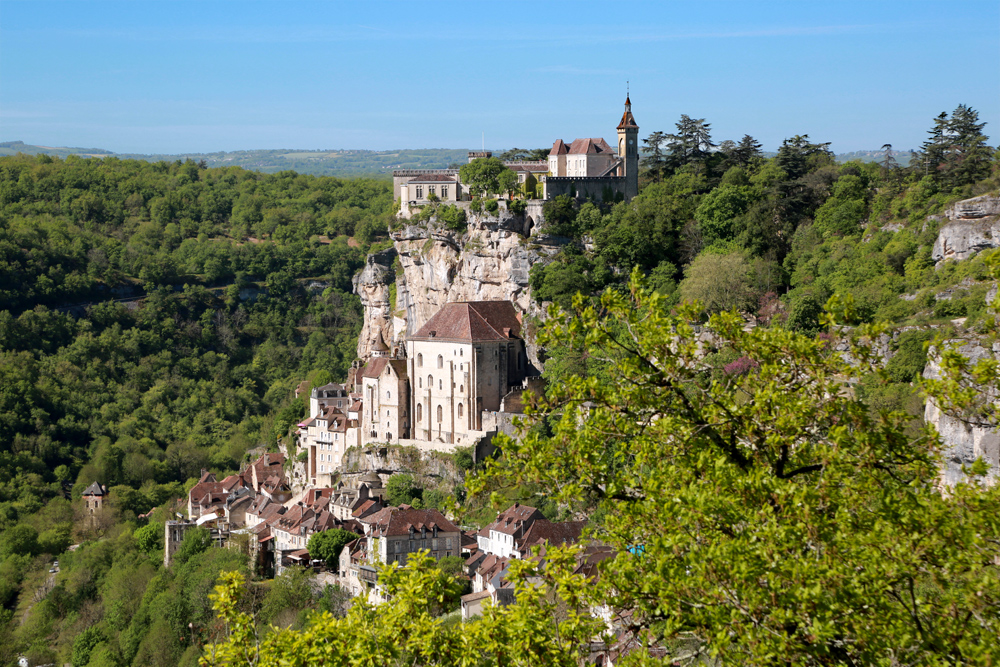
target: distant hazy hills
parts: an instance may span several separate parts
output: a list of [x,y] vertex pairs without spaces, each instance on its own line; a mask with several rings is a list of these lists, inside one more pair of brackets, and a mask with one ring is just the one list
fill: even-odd
[[[103,157],[112,156],[124,159],[138,159],[152,162],[182,160],[205,161],[209,167],[235,166],[267,173],[291,170],[301,173],[347,177],[355,176],[388,177],[394,169],[414,169],[445,168],[450,165],[464,163],[467,159],[467,149],[430,149],[379,151],[353,150],[252,150],[228,152],[178,154],[116,154],[104,149],[55,147],[30,145],[20,141],[0,142],[0,155],[29,154],[43,153],[64,158],[70,154],[85,157]],[[865,162],[878,161],[884,157],[882,151],[873,150],[837,154],[838,161],[860,160]],[[908,162],[910,151],[892,151],[896,161],[905,166]]]

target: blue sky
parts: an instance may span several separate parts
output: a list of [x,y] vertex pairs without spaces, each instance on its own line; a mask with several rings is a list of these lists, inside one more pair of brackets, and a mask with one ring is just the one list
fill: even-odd
[[919,147],[937,114],[964,103],[977,109],[989,135],[1000,138],[1000,4],[997,0],[730,2],[544,2],[397,2],[89,1],[0,0],[0,140],[55,146],[99,147],[118,152],[171,153],[268,148],[334,149],[475,148],[485,135],[488,148],[549,146],[556,138],[613,137],[628,81],[641,137],[657,130],[671,131],[681,113],[709,121],[716,141],[751,134],[771,150],[793,134],[808,134],[813,141],[830,141],[837,152],[877,148],[888,141],[898,148]]

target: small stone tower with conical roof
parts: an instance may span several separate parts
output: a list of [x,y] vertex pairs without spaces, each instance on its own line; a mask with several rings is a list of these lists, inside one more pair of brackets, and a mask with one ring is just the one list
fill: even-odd
[[638,150],[638,132],[639,128],[632,114],[630,98],[628,94],[625,101],[625,111],[617,128],[618,140],[618,155],[623,161],[623,175],[625,179],[624,197],[627,202],[638,194],[639,157]]
[[371,354],[372,358],[389,358],[391,350],[386,343],[382,334],[381,329],[379,329],[372,341]]

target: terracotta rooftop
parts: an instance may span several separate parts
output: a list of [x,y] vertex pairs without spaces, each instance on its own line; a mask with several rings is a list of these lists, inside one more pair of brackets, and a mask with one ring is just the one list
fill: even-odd
[[373,535],[380,537],[408,535],[411,527],[417,532],[424,528],[429,531],[436,527],[439,532],[446,532],[459,533],[459,529],[437,510],[433,509],[414,509],[408,506],[387,507],[366,518],[366,522],[371,526]]
[[359,375],[363,378],[375,378],[379,376],[389,360],[383,357],[378,358],[371,358],[366,364]]
[[613,153],[612,149],[603,138],[584,138],[574,140],[570,146],[568,152],[570,154],[594,154]]
[[520,337],[521,325],[516,310],[510,301],[479,301],[477,302],[454,302],[446,304],[419,329],[410,339],[460,341],[465,342],[506,340]]
[[519,550],[523,551],[537,545],[547,544],[552,545],[559,545],[578,541],[586,525],[585,521],[556,523],[541,519],[532,523],[525,533],[520,541]]
[[638,126],[632,114],[629,96],[627,96],[625,103],[625,110],[623,114],[621,122],[619,124],[617,129],[633,128],[638,129]]

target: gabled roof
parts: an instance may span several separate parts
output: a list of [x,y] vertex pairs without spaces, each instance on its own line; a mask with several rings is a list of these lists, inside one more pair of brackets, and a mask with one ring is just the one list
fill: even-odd
[[410,339],[415,340],[443,340],[467,342],[486,341],[499,341],[520,337],[521,325],[516,310],[510,301],[478,301],[476,302],[454,302],[446,304],[419,329]]
[[534,507],[514,503],[513,505],[499,514],[495,520],[480,531],[481,536],[488,537],[491,530],[511,535],[528,526],[533,522],[544,518],[541,512]]
[[566,144],[561,139],[557,139],[554,143],[549,155],[560,155],[567,154],[569,150]]

